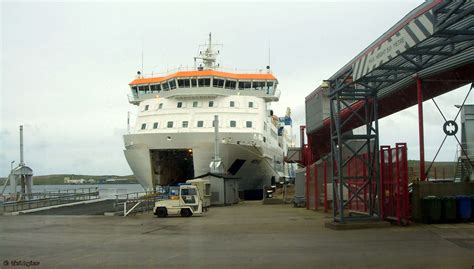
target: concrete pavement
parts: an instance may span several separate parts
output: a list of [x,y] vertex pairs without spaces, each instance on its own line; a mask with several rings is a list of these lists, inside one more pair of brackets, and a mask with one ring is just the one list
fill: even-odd
[[330,220],[330,215],[285,205],[263,205],[259,202],[245,202],[234,206],[212,208],[206,216],[189,218],[175,217],[159,219],[148,213],[127,217],[81,216],[42,216],[36,215],[0,216],[0,268],[12,268],[11,264],[7,266],[3,265],[4,261],[33,261],[41,263],[30,268],[270,268],[471,268],[474,264],[474,224],[413,225],[408,227],[339,231],[324,228],[324,222]]

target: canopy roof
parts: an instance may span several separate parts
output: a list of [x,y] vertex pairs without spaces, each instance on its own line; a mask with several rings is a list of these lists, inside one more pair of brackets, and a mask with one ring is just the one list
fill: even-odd
[[129,85],[135,85],[146,84],[159,83],[173,78],[206,77],[211,77],[209,76],[218,77],[239,80],[277,80],[272,74],[268,73],[244,74],[231,73],[212,70],[204,70],[200,71],[182,71],[171,74],[167,76],[146,78],[140,78],[136,79],[129,83]]

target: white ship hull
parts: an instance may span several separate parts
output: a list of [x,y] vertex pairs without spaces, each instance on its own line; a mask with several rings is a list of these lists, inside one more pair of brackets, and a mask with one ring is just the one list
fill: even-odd
[[[130,134],[124,136],[125,148],[125,156],[136,178],[144,188],[151,189],[157,185],[167,185],[182,182],[192,176],[194,177],[209,173],[209,166],[214,154],[214,133],[197,132],[177,133]],[[276,147],[270,148],[257,139],[259,135],[250,133],[219,133],[220,140],[219,155],[224,165],[224,170],[238,177],[241,191],[256,190],[261,190],[264,185],[270,185],[273,176],[275,180],[281,175],[283,168],[283,151]],[[168,154],[166,160],[160,160],[158,156],[162,152],[176,152],[175,159]],[[189,168],[190,164],[181,163],[182,159],[192,160],[192,173],[186,173],[181,170]]]
[[[244,191],[244,196],[261,197],[263,186],[272,184],[284,176],[284,156],[288,148],[292,143],[292,123],[289,109],[283,118],[275,117],[271,108],[271,102],[278,102],[280,95],[277,78],[272,74],[269,66],[264,70],[259,70],[253,73],[236,73],[218,70],[219,66],[216,62],[216,57],[219,53],[212,44],[212,38],[209,34],[209,41],[205,49],[194,59],[198,67],[194,69],[174,72],[164,76],[145,76],[138,71],[136,78],[130,84],[129,102],[138,106],[136,120],[133,128],[129,128],[130,134],[124,136],[125,156],[136,178],[145,189],[154,189],[157,185],[164,186],[173,185],[211,172],[210,165],[215,156],[215,142],[214,127],[217,122],[218,130],[218,157],[220,161],[218,170],[238,178],[240,191]],[[203,61],[197,64],[196,60]],[[214,121],[217,114],[218,120]]]

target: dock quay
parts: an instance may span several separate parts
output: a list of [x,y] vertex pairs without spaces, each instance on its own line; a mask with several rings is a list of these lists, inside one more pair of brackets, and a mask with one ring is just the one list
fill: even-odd
[[[179,217],[155,218],[150,211],[127,217],[39,215],[0,216],[0,259],[32,260],[41,263],[37,268],[158,268],[219,268],[263,268],[267,266],[273,268],[338,268],[470,268],[474,263],[474,223],[424,225],[420,224],[403,227],[395,225],[379,229],[335,231],[324,227],[325,222],[332,220],[331,214],[294,207],[290,204],[274,205],[262,205],[261,201],[252,201],[226,207],[212,207],[206,216],[186,218]],[[339,253],[336,259],[333,253]]]

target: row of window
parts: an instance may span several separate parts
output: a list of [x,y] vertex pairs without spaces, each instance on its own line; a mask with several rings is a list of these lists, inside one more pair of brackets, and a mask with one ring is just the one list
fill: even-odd
[[[199,128],[203,128],[204,126],[204,121],[200,120],[196,121],[196,125],[195,127]],[[229,123],[228,127],[237,127],[237,121],[233,120],[230,120]],[[166,128],[174,128],[174,121],[168,121],[166,124]],[[182,121],[181,123],[181,127],[184,128],[188,128],[189,126],[189,121]],[[253,122],[251,121],[245,121],[245,127],[248,128],[252,128],[253,126]],[[154,128],[152,129],[157,129],[161,126],[159,122],[154,122],[152,126]],[[147,128],[147,123],[142,123],[140,129],[142,130],[146,130]],[[212,127],[214,127],[214,121],[212,121]]]
[[144,94],[151,93],[157,93],[161,91],[167,91],[179,88],[208,87],[212,86],[216,88],[222,88],[234,90],[236,89],[243,90],[247,89],[264,90],[268,92],[272,91],[274,87],[274,81],[241,81],[229,80],[217,78],[192,78],[190,79],[173,79],[163,82],[155,84],[148,85],[132,86],[132,91],[135,93],[140,93]]
[[[179,108],[184,108],[186,103],[184,103],[180,101],[179,103],[178,101],[176,107]],[[229,103],[229,107],[236,107],[236,102],[234,101],[230,101]],[[248,102],[248,108],[254,108],[255,106],[254,102]],[[192,106],[193,107],[199,107],[199,102],[197,101],[193,101]],[[215,105],[214,101],[209,101],[208,103],[208,107],[214,107]],[[148,111],[150,109],[150,105],[145,105],[143,109],[144,111]],[[163,107],[163,103],[159,103],[157,108],[160,109],[164,108]]]

